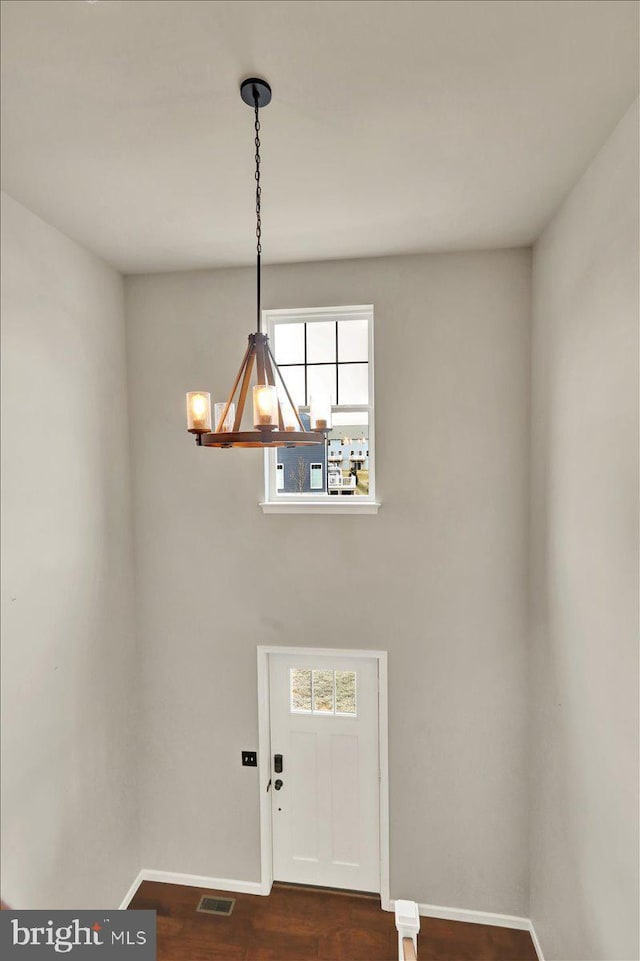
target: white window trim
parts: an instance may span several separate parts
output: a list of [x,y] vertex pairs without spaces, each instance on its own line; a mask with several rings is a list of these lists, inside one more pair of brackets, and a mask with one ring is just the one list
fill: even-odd
[[[366,411],[368,415],[370,490],[368,496],[348,497],[306,494],[276,494],[275,457],[271,459],[269,450],[264,451],[264,480],[265,500],[259,503],[263,513],[296,514],[377,514],[380,504],[375,497],[375,411],[374,378],[374,305],[351,305],[316,308],[295,308],[262,310],[263,328],[273,342],[274,323],[301,322],[311,320],[368,319],[368,371],[369,405],[358,405],[332,406],[332,412],[342,411],[346,408],[356,413]],[[306,413],[308,408],[300,408]]]

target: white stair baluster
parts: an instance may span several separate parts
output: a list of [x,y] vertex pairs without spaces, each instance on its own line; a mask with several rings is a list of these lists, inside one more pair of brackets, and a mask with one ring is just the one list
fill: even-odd
[[395,900],[395,916],[396,926],[398,933],[398,941],[399,961],[405,961],[405,954],[403,944],[403,938],[410,939],[413,945],[414,955],[417,959],[417,936],[420,929],[420,919],[418,906],[414,901],[400,900]]

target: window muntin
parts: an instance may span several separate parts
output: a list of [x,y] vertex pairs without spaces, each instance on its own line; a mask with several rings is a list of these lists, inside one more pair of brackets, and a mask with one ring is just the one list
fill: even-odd
[[[314,394],[331,398],[333,427],[324,444],[306,448],[281,448],[266,453],[266,502],[275,504],[332,502],[337,507],[345,506],[348,497],[353,505],[359,501],[375,501],[373,421],[373,307],[355,307],[265,311],[266,324],[280,371],[305,426],[309,428],[309,405]],[[310,464],[322,462],[323,490],[312,488]]]
[[[315,388],[331,394],[333,406],[368,405],[369,321],[365,319],[340,318],[335,320],[312,319],[291,323],[275,320],[272,325],[275,359],[294,401],[302,406],[308,406]],[[300,380],[304,375],[304,391]]]

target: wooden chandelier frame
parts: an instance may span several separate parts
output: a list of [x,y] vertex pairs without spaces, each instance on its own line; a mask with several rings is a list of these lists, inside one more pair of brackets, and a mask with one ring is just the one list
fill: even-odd
[[[324,433],[306,430],[269,346],[268,335],[257,332],[249,335],[247,348],[231,391],[214,431],[191,430],[196,436],[196,442],[199,446],[228,448],[233,447],[245,447],[266,448],[312,446],[324,443]],[[254,366],[256,370],[256,384],[260,386],[271,386],[276,388],[278,419],[278,427],[264,426],[251,431],[240,430]],[[282,389],[293,412],[299,430],[286,430],[278,384]],[[234,423],[231,431],[223,431],[223,426],[236,395],[237,399]]]

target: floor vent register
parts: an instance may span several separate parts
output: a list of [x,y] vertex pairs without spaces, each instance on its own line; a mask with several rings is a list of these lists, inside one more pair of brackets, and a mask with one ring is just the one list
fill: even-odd
[[230,916],[233,910],[235,899],[230,899],[216,898],[209,896],[203,896],[200,901],[196,909],[198,912],[224,916]]

